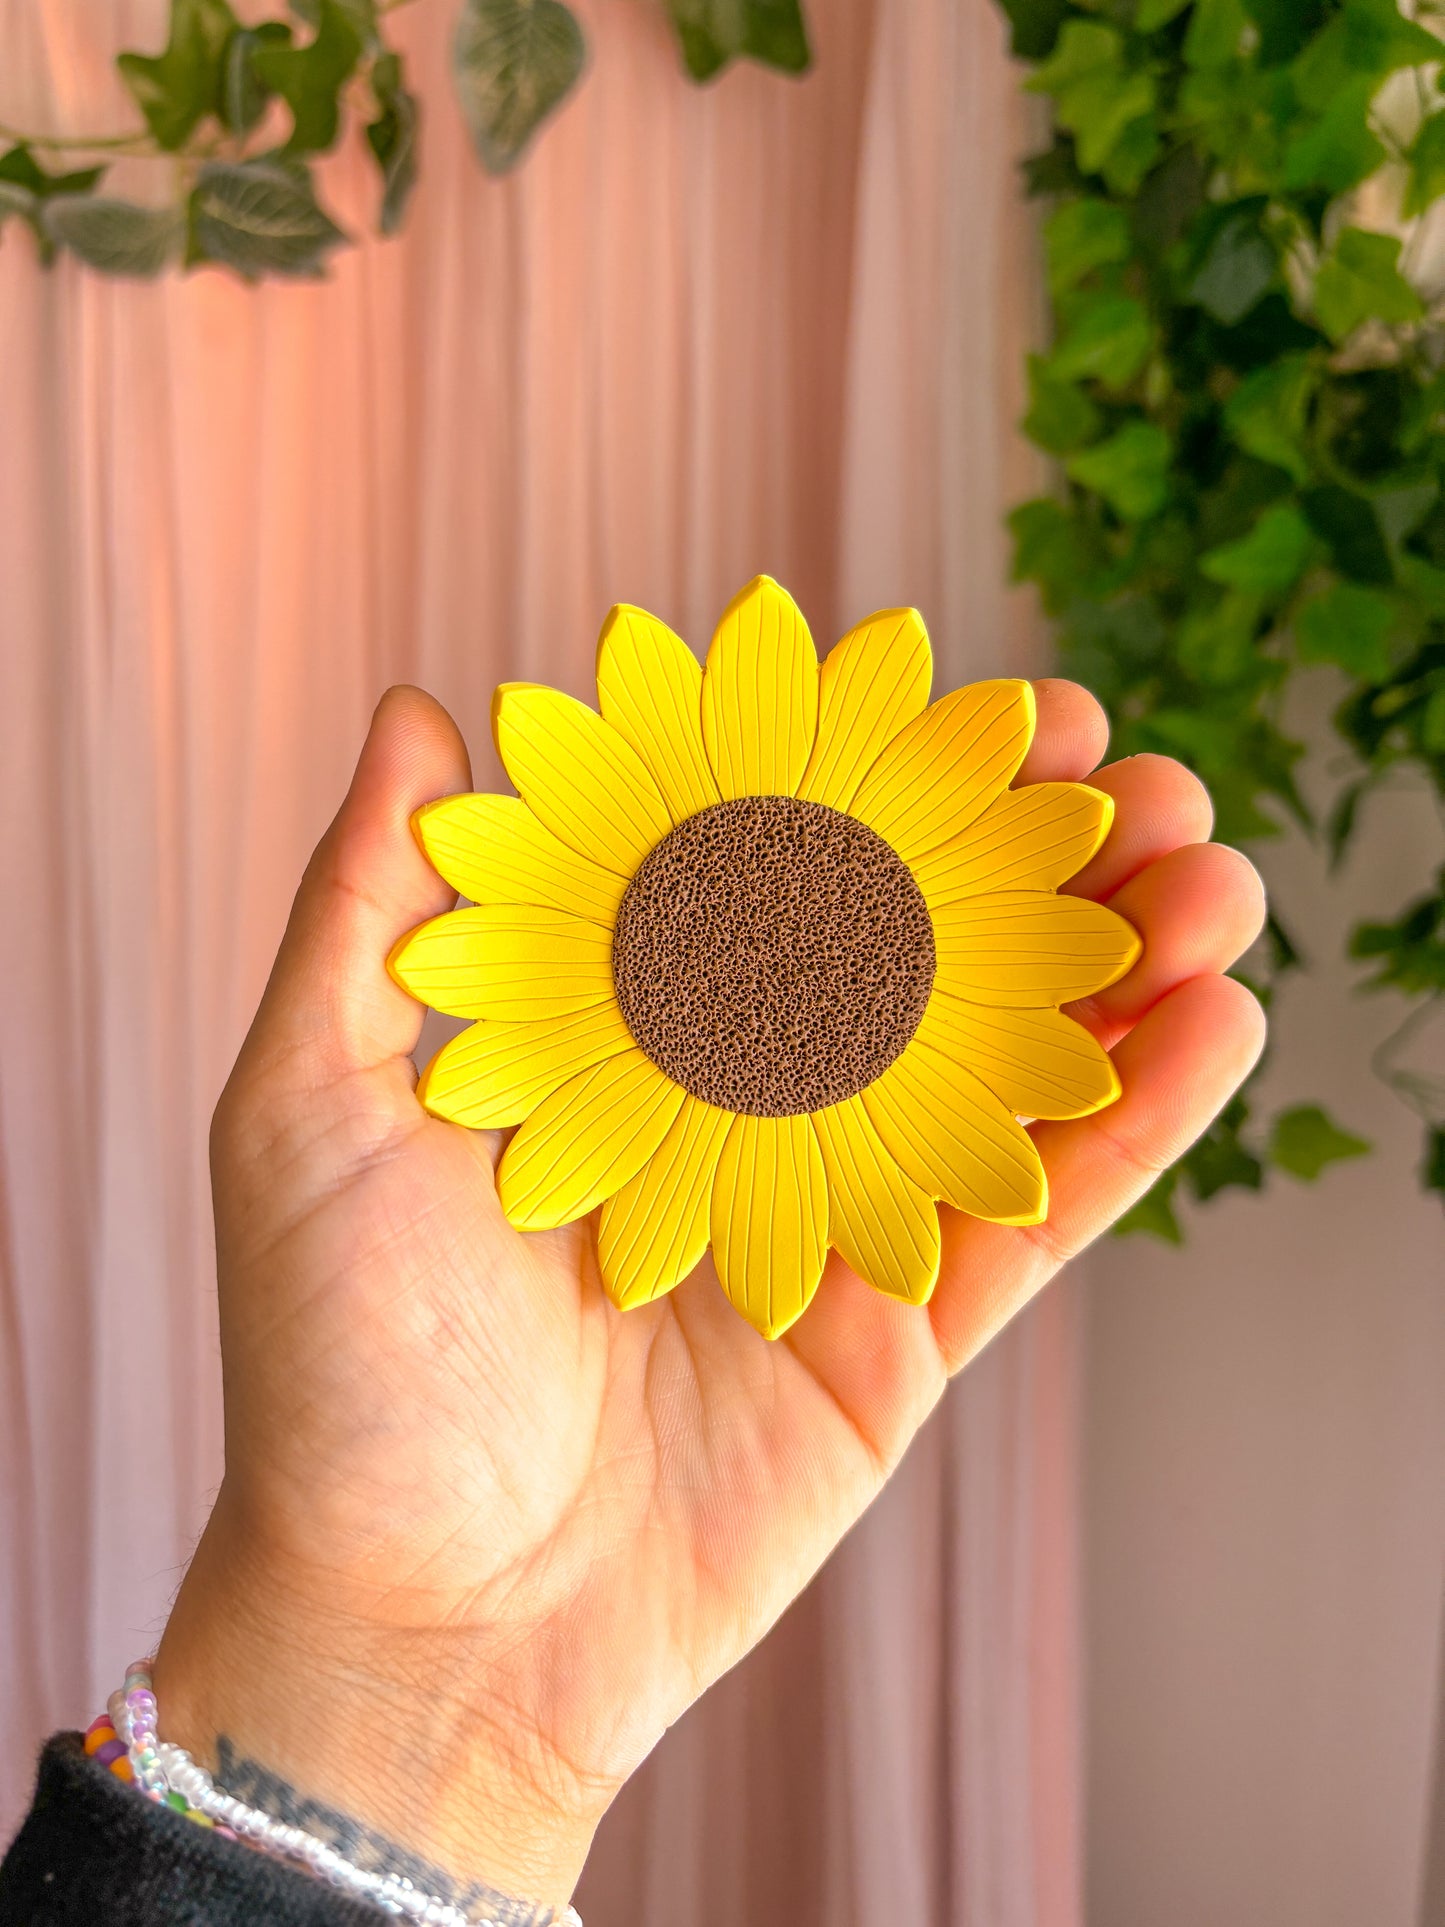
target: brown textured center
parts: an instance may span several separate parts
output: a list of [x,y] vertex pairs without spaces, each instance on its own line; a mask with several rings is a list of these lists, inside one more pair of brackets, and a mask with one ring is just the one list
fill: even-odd
[[612,968],[619,1003],[631,1035],[655,1064],[693,1095],[717,1107],[761,1116],[782,1116],[825,1108],[863,1089],[903,1051],[921,1020],[935,974],[932,919],[916,882],[890,846],[858,819],[820,804],[772,795],[740,798],[707,808],[680,823],[643,861],[623,897],[614,936]]

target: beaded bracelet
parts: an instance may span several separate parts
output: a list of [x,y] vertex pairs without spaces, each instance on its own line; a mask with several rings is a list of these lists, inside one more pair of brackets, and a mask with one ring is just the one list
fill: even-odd
[[[157,1738],[158,1709],[148,1659],[130,1665],[122,1688],[110,1698],[107,1712],[92,1723],[85,1736],[85,1752],[152,1800],[222,1834],[299,1865],[336,1888],[371,1902],[386,1912],[423,1923],[423,1927],[500,1927],[489,1915],[469,1916],[450,1902],[422,1891],[406,1876],[373,1872],[355,1865],[320,1838],[299,1827],[283,1823],[224,1792],[185,1750]],[[555,1927],[583,1927],[579,1915],[569,1906],[555,1918]]]

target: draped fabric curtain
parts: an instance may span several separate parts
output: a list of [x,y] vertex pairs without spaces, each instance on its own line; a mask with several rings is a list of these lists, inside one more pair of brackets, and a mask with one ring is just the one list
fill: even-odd
[[[260,991],[301,865],[341,793],[374,700],[392,679],[420,681],[452,708],[472,744],[479,787],[498,782],[485,722],[492,684],[519,675],[588,695],[595,633],[612,600],[644,603],[701,646],[727,596],[758,569],[789,584],[824,643],[876,605],[915,601],[931,622],[940,683],[1040,667],[1030,614],[1007,590],[1002,513],[1030,479],[1013,433],[1019,364],[1036,321],[1032,245],[1013,170],[1029,134],[993,0],[811,0],[817,70],[800,84],[746,68],[701,91],[684,80],[657,0],[581,4],[595,56],[583,88],[512,180],[488,182],[466,149],[446,82],[451,5],[429,0],[396,18],[426,106],[422,182],[405,235],[342,255],[324,284],[246,288],[214,270],[146,286],[109,281],[67,262],[46,273],[13,226],[0,249],[0,958],[0,1700],[7,1712],[0,1819],[14,1823],[40,1735],[91,1716],[127,1658],[154,1636],[220,1474],[219,1394],[205,1146],[209,1113]],[[973,1927],[1076,1927],[1078,1915],[1072,1300],[1057,1291],[1001,1338],[950,1395],[881,1501],[766,1644],[671,1732],[608,1817],[579,1897],[591,1925],[934,1921]],[[126,126],[113,52],[164,41],[164,0],[0,0],[0,121],[57,132]],[[360,156],[328,162],[324,189],[353,233],[365,234],[374,188]],[[153,192],[144,163],[120,185]]]

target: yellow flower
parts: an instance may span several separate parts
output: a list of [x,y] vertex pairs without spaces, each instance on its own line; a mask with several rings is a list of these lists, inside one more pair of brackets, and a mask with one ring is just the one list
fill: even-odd
[[605,1289],[623,1310],[655,1300],[678,1284],[711,1248],[731,1303],[768,1338],[782,1334],[810,1303],[830,1244],[876,1289],[919,1305],[931,1295],[940,1263],[936,1199],[995,1223],[1034,1224],[1047,1212],[1046,1176],[1022,1118],[1073,1118],[1100,1109],[1120,1094],[1111,1059],[1060,1007],[1122,977],[1141,949],[1135,931],[1105,907],[1053,893],[1103,842],[1112,799],[1080,783],[1010,787],[1034,732],[1034,697],[1026,681],[978,682],[930,704],[928,636],[915,610],[884,610],[851,630],[820,665],[804,617],[776,582],[759,576],[724,611],[703,669],[676,634],[639,608],[615,607],[602,630],[596,670],[600,712],[531,683],[501,686],[492,710],[496,746],[520,796],[454,795],[417,812],[415,830],[434,867],[471,904],[423,923],[396,946],[388,966],[402,987],[439,1010],[475,1019],[425,1069],[417,1093],[429,1112],[474,1128],[517,1126],[497,1175],[505,1215],[522,1230],[556,1227],[602,1206],[597,1240]]

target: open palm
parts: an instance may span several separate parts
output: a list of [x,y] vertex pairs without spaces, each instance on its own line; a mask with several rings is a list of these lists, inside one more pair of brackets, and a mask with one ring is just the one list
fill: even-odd
[[[1145,936],[1143,961],[1078,1015],[1117,1056],[1125,1096],[1092,1119],[1035,1127],[1053,1201],[1046,1224],[1007,1229],[943,1211],[943,1272],[927,1310],[880,1296],[833,1258],[812,1307],[772,1345],[734,1314],[707,1266],[661,1302],[620,1314],[601,1291],[592,1225],[520,1235],[503,1218],[492,1177],[501,1141],[429,1117],[415,1100],[411,1059],[423,1012],[387,978],[383,960],[399,934],[453,901],[412,842],[407,817],[421,803],[468,786],[466,755],[450,719],[420,691],[400,689],[382,701],[347,800],[307,872],[265,1000],[218,1111],[213,1146],[226,1404],[227,1478],[161,1650],[161,1704],[202,1756],[222,1731],[304,1788],[409,1842],[445,1869],[556,1898],[570,1890],[604,1806],[669,1723],[763,1634],[869,1502],[955,1370],[1202,1131],[1259,1054],[1263,1019],[1248,992],[1220,974],[1258,934],[1263,902],[1253,870],[1233,852],[1208,843],[1209,804],[1196,780],[1165,758],[1136,757],[1091,777],[1117,804],[1110,840],[1072,888],[1114,904]],[[1039,727],[1020,781],[1077,780],[1093,771],[1106,741],[1099,706],[1073,684],[1038,684]],[[367,1735],[404,1720],[415,1771],[399,1791],[365,1768]]]

